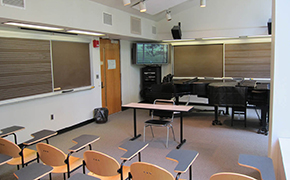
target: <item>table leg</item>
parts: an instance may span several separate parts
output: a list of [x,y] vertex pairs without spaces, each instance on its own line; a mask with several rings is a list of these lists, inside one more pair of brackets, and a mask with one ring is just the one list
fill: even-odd
[[189,179],[192,180],[192,164],[189,169],[190,173],[189,171],[189,177],[190,175]]
[[179,149],[180,149],[180,148],[186,141],[186,139],[183,139],[183,119],[182,112],[180,112],[180,144],[175,148]]
[[142,135],[140,134],[137,135],[137,129],[136,114],[136,110],[134,107],[133,111],[134,123],[134,137],[130,139],[132,141],[140,137]]

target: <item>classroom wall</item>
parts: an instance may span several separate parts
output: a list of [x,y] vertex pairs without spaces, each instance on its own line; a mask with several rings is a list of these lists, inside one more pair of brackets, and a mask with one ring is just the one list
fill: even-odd
[[[59,93],[51,93],[34,96],[30,96],[28,100],[16,99],[4,101],[1,101],[0,108],[0,114],[1,128],[8,127],[14,125],[24,126],[25,130],[17,132],[19,141],[20,143],[31,138],[30,134],[37,131],[44,129],[59,130],[92,118],[93,114],[93,109],[101,106],[101,96],[100,79],[96,79],[94,75],[100,72],[99,63],[100,65],[100,56],[99,49],[93,48],[91,45],[90,55],[91,59],[92,83],[95,87],[94,89],[63,94]],[[2,37],[11,37],[35,39],[55,40],[81,42],[91,42],[92,38],[82,36],[78,37],[64,36],[52,35],[41,33],[33,33],[14,30],[0,29],[0,33]],[[54,120],[49,119],[52,113],[54,116]]]
[[[78,28],[80,29],[97,31],[105,33],[118,34],[118,35],[134,37],[141,37],[145,39],[156,40],[157,35],[152,33],[152,26],[157,25],[154,21],[133,15],[132,16],[136,17],[141,18],[141,35],[132,34],[131,31],[130,18],[131,14],[106,6],[99,4],[89,0],[40,0],[26,0],[25,9],[15,8],[10,7],[6,6],[0,6],[0,18],[15,19],[15,20],[48,24],[71,28]],[[112,15],[112,26],[103,23],[103,12],[107,13]]]
[[207,0],[206,7],[204,8],[199,7],[199,1],[191,1],[187,7],[177,12],[172,11],[172,20],[168,22],[165,17],[165,12],[164,14],[164,18],[158,22],[157,26],[158,38],[161,39],[173,39],[171,33],[171,28],[178,25],[178,22],[181,22],[182,39],[188,39],[210,37],[229,37],[236,36],[234,37],[253,35],[263,35],[267,34],[267,23],[269,18],[271,18],[271,0],[211,0]]
[[[290,64],[290,56],[289,52],[290,42],[290,33],[289,35],[290,27],[288,21],[290,14],[289,10],[290,2],[286,0],[273,0],[273,37],[272,46],[271,79],[272,79],[271,86],[271,98],[270,109],[272,110],[270,113],[270,124],[269,145],[270,149],[269,154],[272,157],[275,169],[277,179],[285,179],[285,173],[283,169],[283,164],[281,160],[281,156],[278,138],[290,138],[290,132],[288,128],[290,126],[289,115],[289,103],[290,99],[289,92],[290,85],[288,81],[290,74],[289,70]],[[289,164],[289,162],[284,162],[284,164]]]
[[[130,14],[87,0],[61,0],[26,0],[26,10],[22,9],[0,6],[0,18],[13,19],[21,21],[36,22],[67,27],[111,33],[123,36],[140,37],[150,40],[167,39],[172,39],[170,29],[180,21],[182,24],[183,38],[189,38],[226,35],[229,31],[239,35],[250,34],[255,35],[261,32],[266,34],[266,23],[271,14],[269,10],[272,4],[264,0],[256,0],[253,2],[249,0],[231,2],[231,0],[221,0],[219,4],[213,0],[207,0],[207,7],[204,9],[199,8],[197,4],[193,7],[187,9],[183,12],[172,15],[172,21],[168,22],[164,19],[158,22],[142,18],[142,35],[135,35],[130,33]],[[19,143],[29,138],[29,134],[43,128],[49,128],[54,130],[58,130],[92,118],[92,108],[101,106],[101,102],[100,79],[95,79],[95,75],[100,73],[99,66],[99,48],[92,49],[93,79],[96,89],[78,92],[16,103],[4,105],[0,105],[0,116],[1,126],[4,127],[14,124],[22,125],[27,128],[23,131],[19,132],[20,136]],[[122,94],[122,104],[140,100],[139,92],[140,90],[140,66],[131,65],[131,41],[121,40],[121,72]],[[113,26],[104,25],[102,21],[102,14],[104,11],[113,15]],[[162,66],[162,77],[167,74],[172,72],[172,64]],[[29,38],[35,38],[35,33],[30,32],[20,37]],[[157,27],[158,36],[152,35],[151,28],[153,25]],[[51,121],[50,116],[53,112],[55,116],[55,120]],[[224,13],[230,9],[230,13]],[[236,8],[237,3],[241,6]]]
[[[100,73],[100,55],[99,48],[91,48],[92,78],[94,89],[83,91],[23,101],[0,105],[0,115],[1,127],[7,127],[13,125],[20,125],[25,127],[26,129],[17,133],[19,138],[19,143],[31,138],[30,134],[39,130],[46,128],[46,129],[59,130],[90,119],[93,117],[93,109],[97,107],[101,107],[101,93],[100,78],[96,80],[96,75]],[[36,0],[26,0],[26,9],[14,8],[0,5],[0,19],[12,19],[20,21],[35,22],[54,25],[58,25],[63,27],[76,28],[116,34],[124,36],[139,37],[147,39],[156,39],[156,35],[152,35],[151,27],[156,24],[153,20],[141,19],[142,35],[137,35],[131,34],[130,27],[130,14],[86,0],[61,0],[44,0],[40,1]],[[122,76],[122,102],[126,103],[139,100],[139,87],[135,85],[140,83],[138,67],[133,67],[130,65],[131,59],[130,41],[121,41],[121,62],[123,75]],[[94,38],[80,35],[75,39],[68,35],[59,36],[46,33],[39,33],[32,31],[25,33],[20,33],[21,31],[3,27],[0,36],[11,37],[46,39],[54,38],[58,40],[86,41],[90,42]],[[113,26],[104,25],[102,13],[104,12],[111,14],[113,18]],[[50,114],[54,115],[54,121],[50,120]]]

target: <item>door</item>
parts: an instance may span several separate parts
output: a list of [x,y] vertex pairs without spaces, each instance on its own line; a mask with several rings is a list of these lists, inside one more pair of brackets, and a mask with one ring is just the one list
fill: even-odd
[[120,63],[120,47],[119,42],[118,40],[100,39],[100,46],[101,66],[101,70],[102,92],[102,107],[104,107],[108,108],[109,112],[109,114],[112,114],[121,111],[121,84]]

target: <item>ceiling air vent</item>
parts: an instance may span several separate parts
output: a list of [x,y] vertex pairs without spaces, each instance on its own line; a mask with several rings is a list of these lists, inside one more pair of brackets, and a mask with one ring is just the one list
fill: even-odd
[[16,7],[17,8],[23,8],[24,10],[25,6],[25,0],[1,0],[1,4],[4,6]]
[[131,15],[131,32],[132,34],[136,34],[141,35],[141,20],[140,18],[132,17]]
[[104,12],[103,15],[103,23],[108,25],[112,25],[112,15]]
[[156,33],[156,27],[154,26],[152,26],[152,34],[156,35],[157,31]]

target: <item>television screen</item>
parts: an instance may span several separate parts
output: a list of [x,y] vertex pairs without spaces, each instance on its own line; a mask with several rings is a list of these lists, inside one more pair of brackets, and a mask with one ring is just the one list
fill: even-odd
[[168,63],[169,57],[169,44],[163,43],[137,43],[133,44],[133,64],[147,65],[154,64],[164,64]]

